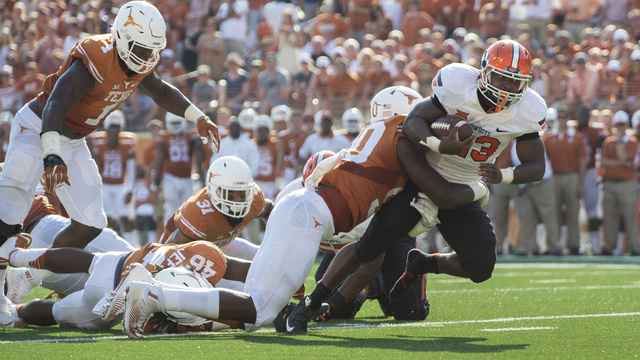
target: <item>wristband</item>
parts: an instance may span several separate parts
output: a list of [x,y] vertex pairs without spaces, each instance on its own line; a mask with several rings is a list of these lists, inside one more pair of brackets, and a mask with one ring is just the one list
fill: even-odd
[[48,131],[41,134],[42,147],[43,151],[43,156],[42,154],[43,159],[51,155],[55,155],[61,158],[61,147],[60,142],[61,136],[59,132],[55,131]]
[[186,110],[184,114],[184,118],[189,121],[193,123],[197,123],[197,121],[201,118],[206,116],[200,109],[193,104],[191,104]]
[[474,197],[473,201],[476,201],[484,197],[488,194],[489,191],[487,186],[484,182],[480,181],[478,183],[470,185],[467,185],[472,189],[474,193]]
[[514,167],[507,167],[509,168],[500,169],[501,175],[502,173],[502,178],[501,183],[508,184],[512,183],[514,179]]
[[430,136],[426,138],[426,143],[423,139],[418,143],[420,144],[427,147],[431,150],[437,153],[440,153],[439,148],[441,141],[437,137],[433,136]]

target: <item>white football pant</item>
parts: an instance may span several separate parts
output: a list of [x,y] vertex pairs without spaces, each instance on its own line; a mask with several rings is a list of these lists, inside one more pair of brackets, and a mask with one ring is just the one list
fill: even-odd
[[163,177],[163,181],[164,207],[164,222],[165,224],[174,212],[187,200],[194,194],[193,187],[193,183],[191,178],[181,178],[165,173]]

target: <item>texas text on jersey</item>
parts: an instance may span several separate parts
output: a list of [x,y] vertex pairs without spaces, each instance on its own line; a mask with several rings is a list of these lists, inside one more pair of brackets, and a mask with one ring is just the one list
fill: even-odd
[[117,109],[136,89],[142,80],[150,72],[140,73],[134,73],[130,76],[123,71],[120,65],[118,56],[111,35],[94,35],[86,38],[78,42],[57,72],[50,75],[45,79],[43,90],[36,99],[39,103],[45,104],[57,81],[71,66],[76,59],[81,59],[95,81],[95,86],[82,97],[79,102],[63,120],[65,124],[78,133],[87,135],[97,129],[109,113]]
[[534,91],[529,88],[526,89],[520,101],[510,107],[497,112],[489,113],[485,112],[478,99],[479,94],[477,84],[480,71],[470,66],[462,64],[452,64],[442,68],[432,83],[433,93],[433,103],[447,114],[458,115],[466,119],[471,125],[477,137],[470,149],[456,156],[443,155],[433,151],[428,151],[427,158],[430,164],[446,179],[454,183],[473,184],[477,183],[480,177],[477,173],[478,162],[493,162],[496,158],[513,139],[532,134],[536,134],[544,128],[546,113],[546,105],[543,99]]
[[262,212],[265,207],[265,199],[262,190],[256,185],[255,192],[249,213],[235,226],[231,226],[226,216],[221,213],[211,204],[211,200],[206,189],[202,189],[190,198],[174,213],[166,224],[164,233],[159,243],[166,243],[172,234],[178,229],[188,237],[195,240],[204,240],[209,241],[220,247],[226,245],[238,235],[246,225],[254,219]]

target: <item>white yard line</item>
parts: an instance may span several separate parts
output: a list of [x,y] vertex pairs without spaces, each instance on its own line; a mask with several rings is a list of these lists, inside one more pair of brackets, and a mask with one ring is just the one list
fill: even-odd
[[555,291],[580,290],[599,290],[622,289],[635,289],[640,288],[640,284],[634,284],[632,285],[613,285],[591,286],[577,286],[573,287],[567,286],[541,287],[511,288],[500,288],[478,289],[438,290],[427,290],[427,294],[433,294],[438,293],[438,294],[461,293],[490,292],[511,292],[534,291],[546,291],[550,290]]
[[481,329],[478,331],[493,332],[512,331],[516,331],[537,330],[553,330],[558,328],[556,327],[526,327],[522,328],[511,328],[491,329]]
[[[555,320],[585,318],[618,317],[623,317],[640,316],[640,312],[630,312],[626,313],[592,314],[528,317],[505,318],[472,320],[433,322],[395,323],[369,324],[338,324],[331,326],[313,326],[309,328],[313,331],[340,329],[373,328],[382,327],[442,327],[446,325],[471,324],[496,323],[501,323],[521,321]],[[0,344],[35,343],[50,343],[79,342],[86,341],[90,342],[102,340],[113,340],[126,339],[128,337],[124,336],[90,337],[64,338],[10,341],[0,341]],[[150,335],[146,338],[182,337],[187,336],[220,336],[230,334],[227,332],[202,332],[200,333],[178,334]],[[257,330],[256,333],[275,333],[274,329]],[[251,333],[244,333],[246,335],[250,337]],[[243,334],[233,332],[233,335]]]
[[574,279],[544,279],[542,280],[529,280],[529,283],[537,283],[541,284],[552,283],[574,283],[577,281]]

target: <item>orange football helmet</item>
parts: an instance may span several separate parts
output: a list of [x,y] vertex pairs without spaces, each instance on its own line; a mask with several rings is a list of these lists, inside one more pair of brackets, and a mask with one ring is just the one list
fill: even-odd
[[[485,52],[481,61],[481,75],[478,81],[478,86],[480,90],[496,107],[495,111],[498,112],[503,109],[506,109],[515,104],[520,100],[529,84],[531,80],[531,57],[529,53],[523,46],[516,42],[511,40],[500,40],[491,45]],[[521,82],[517,92],[510,92],[492,85],[492,77],[494,73]]]

